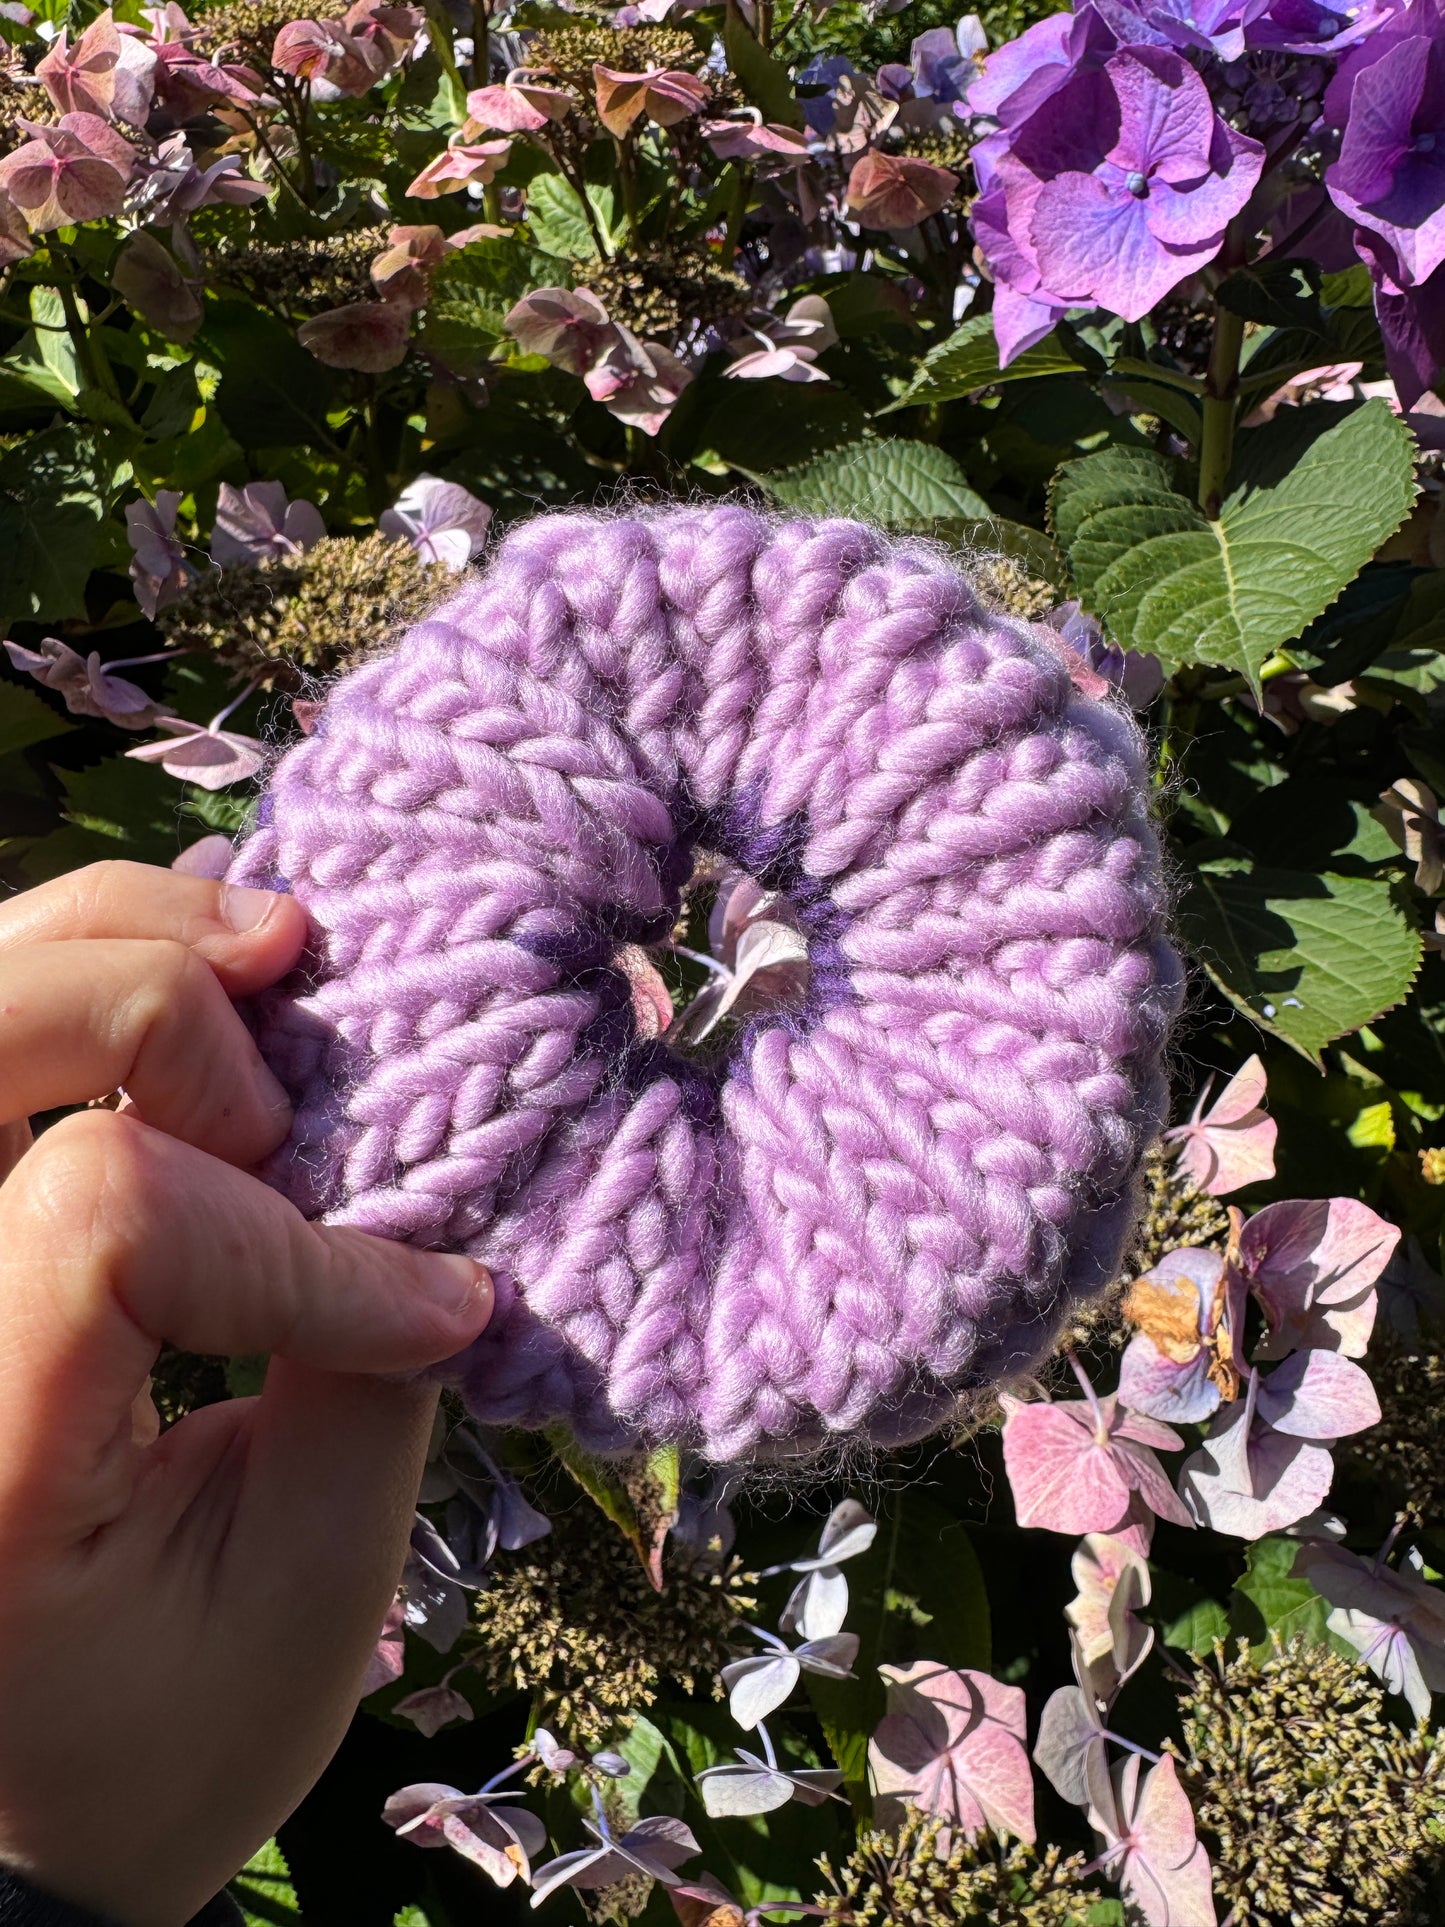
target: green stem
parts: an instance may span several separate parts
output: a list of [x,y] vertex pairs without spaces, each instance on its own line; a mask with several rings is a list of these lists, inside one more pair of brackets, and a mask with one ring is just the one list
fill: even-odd
[[271,162],[277,179],[299,206],[310,213],[309,205],[270,142],[261,124],[254,118],[243,113],[241,117],[246,120],[254,135],[260,148]]
[[[1219,303],[1216,291],[1213,336],[1201,403],[1202,417],[1198,502],[1209,519],[1218,519],[1231,463],[1238,410],[1239,371],[1244,332],[1244,319]],[[1219,284],[1246,261],[1249,237],[1239,217],[1226,230],[1225,241],[1213,271],[1213,285],[1217,291]]]
[[751,192],[753,173],[751,166],[734,161],[734,190],[728,217],[723,253],[725,262],[731,267],[735,259]]
[[622,188],[623,206],[628,228],[628,244],[635,243],[638,223],[637,187],[631,138],[618,139],[614,137],[620,179]]
[[[121,396],[115,374],[103,349],[91,333],[81,312],[75,289],[75,281],[69,278],[59,282],[58,291],[66,319],[66,326],[76,350],[77,359],[88,386],[106,394],[119,403]],[[60,252],[53,242],[50,250],[53,256]],[[74,265],[67,263],[74,275]]]
[[1244,329],[1244,318],[1216,303],[1214,329],[1202,403],[1203,423],[1200,452],[1198,502],[1205,514],[1212,519],[1218,518],[1231,462],[1238,404],[1238,376]]
[[364,411],[365,434],[364,455],[368,486],[369,504],[374,515],[379,515],[388,505],[392,493],[380,435],[378,416],[378,397],[374,392],[368,396]]
[[472,28],[473,50],[470,73],[473,89],[485,86],[489,79],[489,51],[490,7],[489,0],[473,0],[472,15]]

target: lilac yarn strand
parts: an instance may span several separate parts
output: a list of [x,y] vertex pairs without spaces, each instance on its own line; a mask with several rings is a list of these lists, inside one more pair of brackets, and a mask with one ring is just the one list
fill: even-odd
[[[1028,624],[984,611],[959,568],[938,551],[849,521],[782,521],[731,504],[628,514],[551,513],[522,526],[436,614],[333,688],[314,734],[282,756],[232,879],[292,890],[315,935],[308,970],[255,1002],[250,1020],[297,1107],[292,1136],[266,1174],[310,1216],[483,1259],[499,1280],[495,1320],[454,1371],[477,1418],[528,1427],[561,1421],[595,1451],[676,1440],[718,1461],[780,1456],[861,1434],[884,1446],[925,1435],[969,1393],[1036,1360],[1066,1307],[1110,1281],[1134,1219],[1140,1158],[1164,1118],[1163,1048],[1180,998],[1140,733],[1122,709],[1078,693],[1056,648]],[[804,1008],[751,1020],[716,1076],[636,1032],[618,947],[667,937],[697,848],[720,853],[792,900],[809,940],[813,982]]]

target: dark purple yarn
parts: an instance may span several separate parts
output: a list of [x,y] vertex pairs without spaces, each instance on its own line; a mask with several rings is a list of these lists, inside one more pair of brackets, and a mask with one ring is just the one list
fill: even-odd
[[[497,1317],[456,1369],[472,1411],[488,1423],[566,1423],[595,1450],[674,1440],[726,1461],[814,1449],[847,1434],[886,1444],[925,1434],[968,1392],[1037,1358],[1064,1306],[1112,1277],[1133,1217],[1139,1159],[1164,1116],[1163,1048],[1179,996],[1140,735],[1125,712],[1077,693],[1054,638],[982,609],[964,575],[936,550],[845,521],[780,523],[736,505],[616,516],[547,514],[511,533],[484,574],[329,695],[323,729],[284,756],[233,879],[283,882],[314,920],[316,968],[257,1004],[257,1036],[298,1106],[293,1136],[268,1173],[308,1214],[484,1259],[499,1278]],[[667,935],[697,847],[719,852],[790,898],[809,937],[812,985],[806,1009],[751,1022],[720,1077],[637,1035],[617,949]]]

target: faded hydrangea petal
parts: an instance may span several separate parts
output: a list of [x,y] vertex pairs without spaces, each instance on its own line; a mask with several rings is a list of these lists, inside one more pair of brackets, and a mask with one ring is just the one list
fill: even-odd
[[899,1819],[905,1806],[914,1805],[971,1835],[988,1827],[1031,1844],[1035,1837],[1033,1789],[1025,1738],[1024,1692],[977,1671],[953,1671],[924,1660],[906,1668],[880,1667],[888,1686],[888,1711],[869,1744],[869,1766],[878,1798],[878,1820],[885,1826]]
[[1382,1413],[1369,1375],[1339,1352],[1315,1349],[1297,1352],[1260,1381],[1257,1398],[1257,1415],[1277,1431],[1290,1436],[1326,1442],[1348,1436],[1377,1424]]
[[1353,1199],[1283,1201],[1266,1207],[1246,1222],[1239,1238],[1239,1265],[1268,1319],[1269,1331],[1257,1354],[1260,1359],[1277,1359],[1298,1348],[1330,1348],[1352,1358],[1364,1356],[1376,1313],[1376,1282],[1400,1238],[1399,1229]]
[[1106,1534],[1086,1534],[1071,1561],[1071,1571],[1078,1593],[1064,1611],[1077,1636],[1079,1651],[1090,1681],[1103,1699],[1110,1700],[1146,1658],[1154,1643],[1153,1629],[1136,1616],[1151,1600],[1151,1584],[1148,1563],[1127,1542]]
[[424,563],[441,563],[454,573],[460,571],[482,549],[493,510],[462,486],[424,473],[409,483],[392,507],[381,515],[377,524],[382,533],[407,540]]
[[700,1851],[697,1841],[683,1822],[667,1815],[646,1816],[620,1838],[605,1837],[589,1818],[582,1823],[601,1844],[597,1847],[562,1855],[538,1870],[532,1880],[534,1909],[564,1884],[587,1892],[613,1885],[639,1871],[669,1887],[678,1884],[677,1866]]
[[34,652],[8,640],[2,644],[13,666],[60,694],[70,713],[103,719],[125,729],[147,728],[172,713],[165,705],[153,702],[141,688],[112,673],[96,651],[84,659],[58,638],[46,637]]
[[503,84],[489,85],[474,89],[467,94],[466,103],[469,119],[463,131],[468,140],[475,132],[496,131],[510,134],[538,130],[564,117],[577,103],[567,90],[528,80],[523,70],[516,70]]
[[140,761],[158,763],[168,774],[212,791],[255,776],[264,767],[269,751],[259,740],[212,725],[207,727],[170,716],[156,716],[156,725],[179,740],[143,744],[124,752],[127,757]]
[[468,187],[481,187],[490,183],[505,164],[511,150],[510,140],[449,145],[415,177],[406,190],[411,198],[434,199],[443,194],[457,193]]
[[1269,1179],[1275,1174],[1274,1150],[1278,1125],[1261,1109],[1267,1082],[1261,1059],[1254,1054],[1234,1075],[1205,1115],[1203,1095],[1190,1122],[1167,1131],[1164,1139],[1181,1144],[1175,1167],[1184,1181],[1217,1198],[1248,1184]]
[[139,605],[147,618],[154,619],[158,609],[174,601],[182,591],[188,576],[184,549],[175,535],[175,523],[182,492],[160,489],[153,504],[142,498],[127,505],[125,512],[127,536],[133,551],[130,572]]
[[621,138],[638,118],[644,116],[668,127],[699,111],[706,101],[708,90],[706,82],[684,71],[662,70],[643,73],[624,73],[594,62],[593,71],[598,117],[609,132]]
[[1388,1688],[1405,1696],[1418,1719],[1429,1717],[1432,1692],[1445,1691],[1445,1595],[1408,1567],[1396,1571],[1378,1559],[1372,1564],[1338,1545],[1311,1543],[1301,1547],[1292,1570],[1293,1577],[1306,1578],[1332,1607],[1329,1628],[1350,1643]]
[[1181,1468],[1179,1490],[1197,1521],[1219,1532],[1252,1540],[1286,1529],[1315,1510],[1323,1501],[1333,1481],[1334,1465],[1328,1448],[1277,1431],[1256,1415],[1259,1375],[1252,1371],[1247,1397],[1218,1413],[1201,1447]]
[[462,1695],[444,1681],[434,1686],[420,1689],[398,1701],[390,1708],[393,1713],[412,1722],[425,1737],[432,1737],[445,1726],[454,1722],[470,1722],[475,1717],[471,1705]]
[[280,482],[257,482],[238,489],[227,482],[220,486],[211,550],[212,560],[221,567],[294,555],[312,547],[325,536],[325,524],[316,506],[303,501],[289,502]]
[[69,47],[67,30],[63,27],[34,71],[61,114],[83,112],[143,128],[153,98],[158,54],[139,36],[120,31],[108,7],[88,25],[73,47]]
[[112,286],[141,318],[167,338],[185,345],[194,337],[204,315],[200,282],[189,277],[173,254],[152,234],[143,231],[132,234],[118,255],[111,273]]
[[517,302],[505,316],[504,325],[525,354],[541,354],[555,366],[578,376],[591,367],[614,338],[614,327],[602,302],[586,289],[571,290],[551,287],[535,290]]
[[33,137],[0,159],[0,190],[24,216],[32,232],[45,233],[67,224],[78,224],[119,213],[124,205],[126,189],[135,163],[135,151],[108,122],[89,112],[66,113],[54,127],[21,123]]
[[348,303],[307,319],[297,330],[298,341],[317,359],[328,366],[370,373],[388,372],[405,359],[410,331],[410,310],[405,303],[381,300]]
[[959,187],[959,177],[950,170],[919,158],[870,149],[856,162],[849,176],[847,192],[849,214],[865,226],[897,230],[911,228],[947,205]]
[[1115,1854],[1114,1874],[1124,1895],[1150,1927],[1216,1927],[1210,1864],[1205,1849],[1197,1838],[1193,1813],[1173,1759],[1167,1756],[1149,1770],[1140,1787],[1142,1760],[1133,1753],[1114,1770],[1112,1796],[1107,1812],[1093,1811],[1089,1816]]
[[842,1785],[844,1775],[837,1769],[785,1769],[742,1749],[737,1750],[735,1763],[706,1768],[696,1776],[706,1812],[712,1817],[747,1816],[776,1810],[796,1798],[806,1806],[819,1806]]
[[1114,1530],[1125,1517],[1134,1491],[1152,1511],[1177,1523],[1192,1523],[1153,1455],[1154,1447],[1176,1450],[1183,1442],[1166,1427],[1136,1414],[1126,1414],[1112,1397],[1097,1401],[1097,1410],[1081,1400],[1025,1403],[1006,1398],[1003,1450],[1019,1524],[1076,1535]]
[[876,1536],[877,1524],[858,1501],[845,1500],[832,1510],[821,1532],[818,1555],[789,1563],[786,1567],[767,1569],[764,1576],[787,1569],[803,1575],[787,1602],[779,1623],[784,1632],[799,1632],[806,1641],[839,1634],[846,1618],[849,1598],[848,1580],[840,1569],[842,1563],[867,1551]]

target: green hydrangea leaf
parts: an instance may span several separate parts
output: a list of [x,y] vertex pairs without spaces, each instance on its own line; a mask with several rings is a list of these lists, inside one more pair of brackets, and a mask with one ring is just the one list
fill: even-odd
[[1413,441],[1407,428],[1378,400],[1356,407],[1325,405],[1283,410],[1270,424],[1242,435],[1219,520],[1209,521],[1188,493],[1180,466],[1152,451],[1117,445],[1062,465],[1052,487],[1051,521],[1086,606],[1104,618],[1120,644],[1160,656],[1169,666],[1198,663],[1231,668],[1257,687],[1262,664],[1328,607],[1406,516],[1415,494]]
[[115,754],[85,770],[61,772],[64,791],[62,825],[32,846],[23,857],[26,879],[37,883],[94,861],[113,858],[168,865],[186,844],[196,839],[194,829],[184,830],[185,794],[181,786],[154,767]]
[[66,426],[28,436],[0,459],[0,600],[0,633],[18,618],[45,621],[85,614],[85,586],[91,570],[101,559],[106,537],[106,519],[115,494],[131,474],[122,444],[91,426]]
[[[547,254],[571,261],[595,261],[598,254],[597,242],[586,210],[575,189],[558,173],[540,173],[527,187],[527,219],[535,244]],[[614,217],[614,196],[610,185],[588,186],[588,198],[599,226],[610,236]]]
[[222,423],[244,449],[311,445],[327,436],[326,411],[339,383],[336,374],[302,348],[293,330],[273,316],[242,300],[227,300],[210,305],[198,342],[223,374],[215,401]]
[[728,68],[744,96],[761,111],[764,121],[801,129],[804,123],[788,69],[763,47],[734,0],[729,0],[723,28],[723,40]]
[[[859,401],[836,384],[719,381],[720,399],[702,419],[692,460],[704,468],[734,469],[751,476],[814,464],[823,453],[860,442],[866,428],[866,415]],[[739,389],[747,388],[746,406],[740,405]]]
[[1325,1644],[1330,1638],[1326,1624],[1329,1607],[1307,1580],[1290,1577],[1301,1542],[1283,1535],[1272,1535],[1247,1546],[1245,1573],[1236,1581],[1231,1600],[1229,1624],[1235,1638],[1247,1638],[1258,1656],[1269,1653],[1272,1634],[1284,1642],[1299,1636]]
[[1253,867],[1246,861],[1226,857],[1196,865],[1180,910],[1185,935],[1212,978],[1239,1009],[1318,1065],[1324,1045],[1363,1027],[1405,998],[1421,963],[1422,941],[1388,879]]
[[917,368],[904,394],[879,413],[887,414],[906,407],[956,399],[997,383],[1080,372],[1081,361],[1067,349],[1056,330],[1015,358],[1007,368],[1000,368],[992,315],[969,316],[947,339],[931,349]]
[[803,465],[755,478],[780,504],[808,513],[858,516],[890,528],[930,531],[940,522],[988,520],[990,506],[971,488],[961,467],[947,452],[930,443],[901,439],[861,441]]
[[0,757],[67,732],[73,726],[30,689],[9,681],[0,683]]
[[989,1608],[981,1569],[965,1527],[945,1508],[911,1488],[890,1497],[879,1513],[879,1530],[872,1547],[845,1567],[851,1590],[847,1629],[858,1634],[861,1642],[852,1680],[837,1681],[806,1674],[807,1690],[836,1763],[845,1773],[846,1790],[861,1819],[872,1811],[867,1772],[867,1744],[886,1708],[886,1690],[877,1670],[880,1664],[906,1665],[925,1658],[953,1668],[989,1668],[991,1644]]
[[240,1907],[248,1927],[304,1927],[302,1914],[286,1861],[276,1841],[272,1839],[259,1849],[231,1884],[229,1891]]
[[564,284],[569,278],[555,256],[510,240],[486,238],[450,253],[433,273],[429,303],[419,334],[419,344],[459,376],[477,373],[495,357],[499,344],[507,340],[504,317],[518,299],[535,287]]

